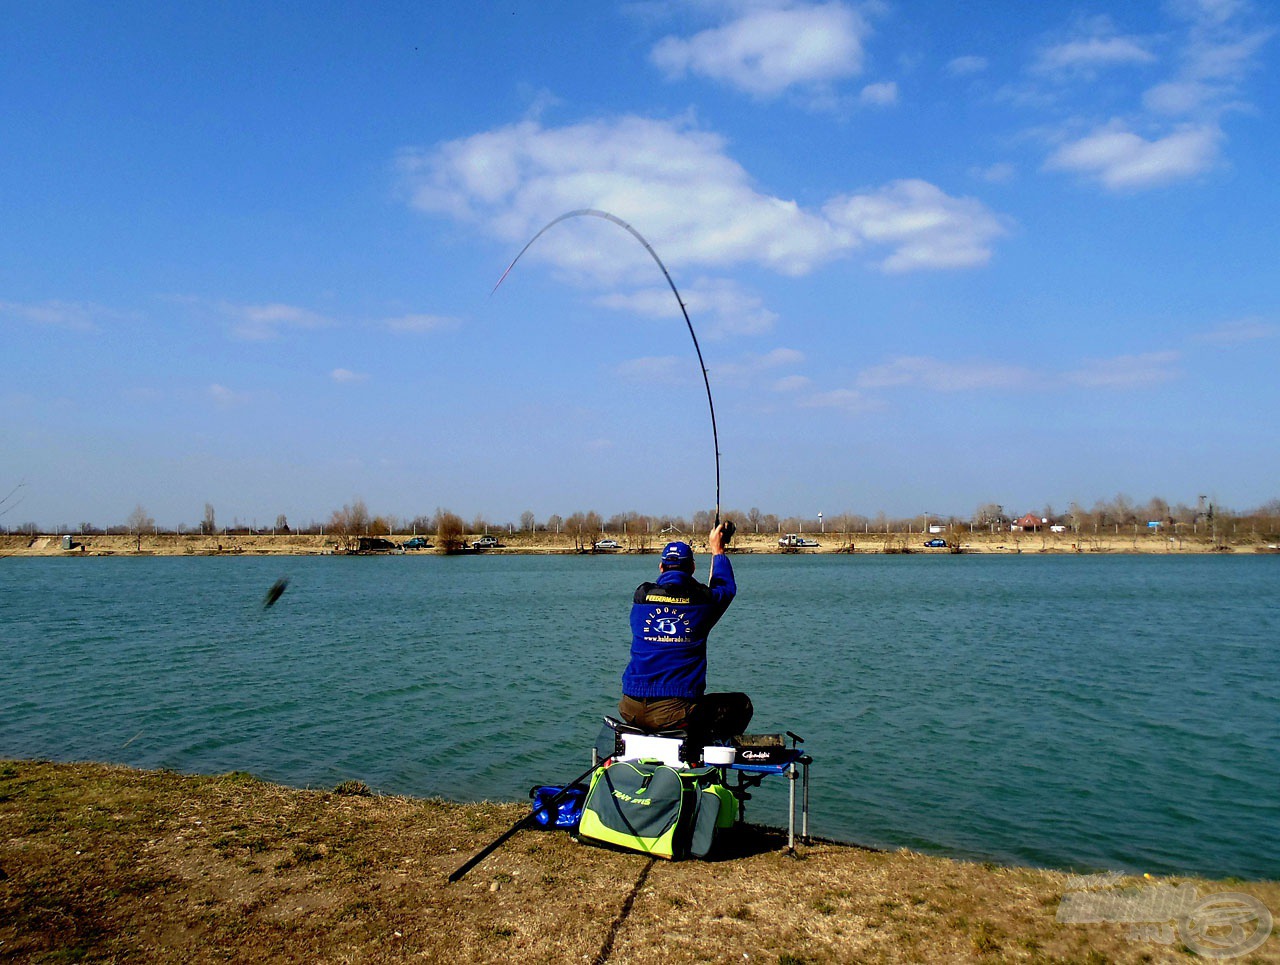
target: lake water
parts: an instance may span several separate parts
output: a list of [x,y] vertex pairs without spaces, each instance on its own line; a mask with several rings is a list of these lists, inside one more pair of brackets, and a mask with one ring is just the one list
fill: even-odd
[[[1280,697],[1277,557],[1023,556],[736,557],[740,596],[711,637],[711,688],[749,691],[757,708],[753,732],[799,732],[813,757],[812,832],[869,845],[1064,868],[1280,878]],[[628,612],[633,587],[656,572],[655,557],[421,557],[7,559],[0,567],[0,757],[101,760],[203,773],[240,770],[294,786],[327,787],[353,777],[382,792],[458,799],[523,799],[532,783],[568,780],[586,767],[601,715],[614,710],[629,643]],[[771,780],[751,804],[751,820],[785,825],[785,780]],[[263,594],[282,575],[292,581],[278,604],[264,610]]]

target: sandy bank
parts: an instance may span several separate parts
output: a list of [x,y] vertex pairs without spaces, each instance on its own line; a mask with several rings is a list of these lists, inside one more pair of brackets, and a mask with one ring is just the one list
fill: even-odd
[[[961,533],[944,536],[951,544],[946,548],[926,548],[924,534],[824,533],[809,536],[820,545],[793,550],[779,547],[777,534],[738,533],[730,552],[808,555],[809,554],[884,554],[905,553],[934,555],[1003,553],[1008,554],[1159,554],[1279,552],[1262,538],[1249,533],[1213,544],[1206,536],[1180,536],[1140,533],[1069,534],[1031,533]],[[0,556],[106,556],[324,555],[344,551],[348,543],[340,537],[302,534],[204,536],[188,534],[71,536],[72,549],[64,548],[64,539],[56,535],[0,535]],[[579,552],[572,539],[561,534],[503,534],[501,548],[478,551],[487,554],[562,554]],[[657,553],[666,538],[641,538],[623,542],[623,549],[609,553]],[[388,538],[400,546],[411,534],[392,534]],[[696,551],[705,552],[705,539],[692,539]],[[412,555],[434,555],[434,549],[407,551]]]
[[[1131,878],[1102,884],[1051,871],[1002,867],[829,844],[802,848],[800,860],[784,854],[777,833],[746,830],[720,861],[671,863],[576,844],[566,834],[523,830],[458,884],[446,885],[446,875],[525,813],[518,805],[473,804],[288,789],[240,775],[193,777],[100,765],[0,762],[0,959],[19,961],[240,962],[506,961],[652,963],[683,962],[1137,962],[1189,960],[1170,922],[1137,932],[1134,925],[1057,921],[1064,895],[1099,888],[1151,895],[1155,885],[1189,885],[1199,894],[1244,893],[1280,910],[1280,884]],[[1280,961],[1280,940],[1273,936],[1243,961]]]

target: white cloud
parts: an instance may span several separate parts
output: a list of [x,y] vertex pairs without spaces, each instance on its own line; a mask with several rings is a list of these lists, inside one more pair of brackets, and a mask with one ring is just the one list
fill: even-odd
[[[726,384],[752,385],[778,371],[802,364],[806,358],[803,353],[794,349],[781,347],[762,353],[749,353],[730,360],[707,359],[709,379],[713,387]],[[615,367],[614,374],[620,378],[647,383],[686,384],[691,372],[697,373],[696,359],[691,370],[690,356],[651,356],[631,359]]]
[[382,320],[381,326],[391,332],[398,334],[421,334],[453,328],[457,326],[458,322],[456,318],[426,314],[409,314],[407,315]]
[[1223,346],[1237,345],[1280,337],[1280,326],[1258,317],[1250,317],[1223,323],[1200,336],[1200,341]]
[[310,310],[295,306],[277,303],[258,305],[239,305],[224,303],[220,307],[223,314],[232,320],[232,334],[238,338],[251,341],[260,341],[278,338],[288,329],[314,329],[331,324],[328,319]]
[[688,378],[690,360],[686,357],[666,356],[650,356],[628,360],[615,367],[614,372],[617,377],[636,382],[664,384],[679,384]]
[[969,172],[972,177],[992,184],[1005,183],[1013,180],[1017,173],[1017,169],[1013,164],[1006,162],[997,162],[985,167],[979,167],[971,168]]
[[712,362],[708,367],[711,375],[716,382],[733,383],[750,383],[777,370],[800,365],[806,360],[804,354],[798,350],[779,347],[763,354],[757,353],[744,355],[735,360],[723,362]]
[[[975,199],[953,198],[924,180],[896,181],[874,192],[836,197],[818,212],[758,190],[745,170],[727,154],[723,139],[681,123],[628,116],[552,129],[526,121],[424,150],[405,150],[399,158],[413,206],[474,222],[513,246],[524,243],[552,219],[568,211],[589,207],[606,210],[636,226],[669,265],[723,268],[751,263],[794,277],[855,249],[867,248],[886,271],[982,265],[990,256],[990,243],[1004,231],[998,218]],[[549,261],[581,282],[615,285],[627,277],[648,286],[654,267],[643,250],[600,219],[580,218],[558,225],[530,251],[530,257]]]
[[801,391],[809,388],[812,383],[810,379],[803,375],[791,375],[779,379],[774,382],[772,387],[774,391],[788,393]]
[[1006,231],[1000,220],[976,199],[951,197],[930,183],[915,178],[894,181],[877,192],[836,198],[826,204],[823,212],[833,223],[864,242],[893,249],[879,264],[884,271],[897,272],[926,268],[961,268],[984,264],[990,259],[990,243]]
[[866,21],[851,7],[839,2],[820,4],[757,5],[746,8],[737,19],[687,38],[669,36],[662,39],[651,52],[651,61],[671,79],[694,73],[758,96],[774,96],[790,88],[819,86],[860,74],[864,62],[863,42],[869,31]]
[[849,414],[858,414],[883,408],[883,403],[856,390],[843,388],[811,394],[801,399],[798,403],[803,408],[832,408],[842,410]]
[[[1183,181],[1206,172],[1217,164],[1224,145],[1223,116],[1230,112],[1251,110],[1244,82],[1258,62],[1261,50],[1275,30],[1253,24],[1254,6],[1229,0],[1166,0],[1165,9],[1173,17],[1169,28],[1145,38],[1118,35],[1107,17],[1097,18],[1077,25],[1078,37],[1044,51],[1032,69],[1054,81],[1072,77],[1093,78],[1101,68],[1123,65],[1153,66],[1163,73],[1141,92],[1135,112],[1096,126],[1082,138],[1078,136],[1079,120],[1069,122],[1078,129],[1064,145],[1060,139],[1044,166],[1046,170],[1066,170],[1081,173],[1114,190],[1136,190]],[[1116,86],[1105,92],[1112,97],[1123,88]]]
[[859,99],[862,104],[872,106],[892,106],[898,103],[898,87],[896,82],[883,82],[866,85],[860,93]]
[[1036,376],[1032,371],[1020,366],[981,361],[949,362],[922,356],[899,357],[887,363],[869,368],[858,374],[857,385],[863,389],[915,387],[941,392],[1020,388],[1035,384]]
[[1098,68],[1114,66],[1153,63],[1158,59],[1137,40],[1130,37],[1113,36],[1107,37],[1095,36],[1058,44],[1043,51],[1033,66],[1034,71],[1047,73],[1072,72],[1089,73]]
[[[409,181],[412,203],[421,209],[484,222],[496,236],[514,244],[523,243],[552,218],[583,206],[601,208],[631,222],[660,250],[666,262],[722,266],[751,260],[787,274],[802,274],[830,256],[836,241],[829,226],[792,202],[758,193],[744,170],[725,153],[723,139],[679,123],[628,117],[551,129],[526,121],[445,144],[430,152],[401,152],[401,166]],[[612,247],[596,243],[617,229],[581,221],[559,227],[531,253],[568,270],[602,279],[615,279],[642,266],[647,256],[634,244]]]
[[1187,19],[1215,23],[1222,23],[1229,20],[1248,9],[1249,5],[1247,0],[1169,0],[1168,5],[1174,13]]
[[367,373],[356,372],[345,368],[334,368],[330,374],[330,378],[335,382],[339,384],[351,384],[365,381],[368,377]]
[[952,59],[946,66],[947,72],[953,76],[968,76],[984,72],[988,66],[987,58],[974,55],[964,55]]
[[1180,374],[1174,365],[1180,360],[1180,353],[1169,350],[1091,360],[1076,370],[1065,374],[1065,382],[1087,388],[1122,389],[1143,388],[1176,379]]
[[[696,331],[703,332],[711,337],[760,334],[772,329],[778,315],[767,308],[759,297],[742,289],[731,280],[702,278],[679,290]],[[598,297],[594,303],[610,309],[633,312],[655,318],[683,320],[678,302],[669,287],[650,287],[626,293],[612,293]],[[710,325],[703,324],[709,318]]]
[[97,320],[104,317],[119,317],[119,313],[88,303],[50,300],[36,303],[21,303],[0,301],[0,320],[8,319],[27,324],[78,331],[92,331],[98,327]]
[[1170,81],[1158,84],[1148,89],[1143,95],[1142,101],[1145,108],[1154,113],[1168,115],[1182,115],[1194,113],[1215,100],[1221,92],[1216,88],[1198,81]]
[[1045,169],[1070,171],[1095,178],[1106,187],[1115,190],[1141,189],[1183,180],[1208,171],[1217,161],[1221,134],[1216,126],[1208,125],[1183,128],[1158,139],[1149,141],[1131,131],[1123,121],[1114,120],[1109,124],[1095,130],[1079,140],[1064,145],[1047,158]]
[[219,383],[211,383],[207,390],[207,394],[214,404],[221,408],[228,408],[245,404],[249,402],[251,398],[249,393],[235,391]]
[[1248,9],[1242,4],[1184,4],[1181,12],[1189,22],[1188,40],[1181,52],[1181,63],[1175,77],[1154,86],[1144,94],[1143,103],[1148,110],[1171,115],[1194,115],[1215,119],[1223,110],[1237,108],[1243,81],[1256,65],[1261,48],[1275,35],[1272,28],[1248,28],[1240,16]]

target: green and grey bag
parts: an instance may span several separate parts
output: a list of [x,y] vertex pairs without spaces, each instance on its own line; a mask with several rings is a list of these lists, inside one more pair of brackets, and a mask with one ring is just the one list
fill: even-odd
[[656,761],[616,761],[597,771],[587,792],[578,834],[581,838],[669,859],[708,856],[721,829],[732,827],[737,817],[737,803],[715,768],[680,770]]

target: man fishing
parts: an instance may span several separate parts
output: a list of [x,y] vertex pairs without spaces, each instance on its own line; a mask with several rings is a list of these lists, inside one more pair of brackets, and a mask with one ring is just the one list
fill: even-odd
[[682,540],[668,543],[662,553],[658,581],[642,583],[635,591],[631,615],[632,640],[630,660],[622,675],[623,693],[618,709],[623,720],[650,731],[685,729],[703,742],[744,733],[754,709],[746,693],[705,693],[707,668],[707,636],[737,594],[731,564],[725,554],[725,524],[717,524],[708,537],[712,558],[709,582],[706,586],[693,578],[695,566],[692,548]]

